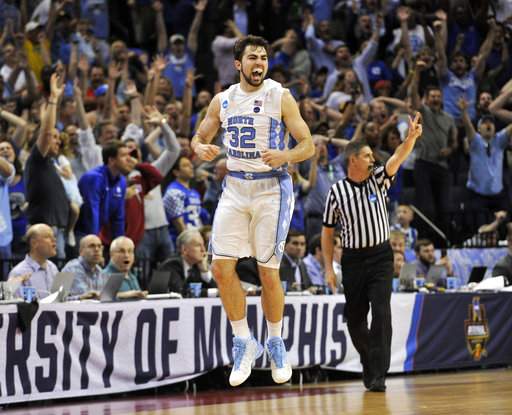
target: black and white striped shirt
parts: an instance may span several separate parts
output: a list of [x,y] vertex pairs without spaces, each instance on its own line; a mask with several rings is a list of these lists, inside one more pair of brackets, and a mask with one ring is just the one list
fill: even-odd
[[387,175],[384,165],[375,168],[368,179],[360,183],[353,182],[348,177],[335,183],[331,188],[327,196],[323,219],[323,225],[327,227],[333,227],[340,222],[342,247],[346,248],[355,249],[372,247],[383,243],[389,239],[389,221],[386,203],[386,195],[393,178]]

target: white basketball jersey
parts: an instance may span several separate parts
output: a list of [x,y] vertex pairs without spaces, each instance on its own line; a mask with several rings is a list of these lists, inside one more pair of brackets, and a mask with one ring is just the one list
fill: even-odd
[[243,91],[238,83],[220,94],[220,117],[223,133],[223,143],[227,150],[227,169],[233,171],[258,172],[265,172],[273,169],[261,160],[261,151],[268,149],[284,150],[288,148],[288,135],[282,122],[281,107],[281,100],[284,89],[280,83],[267,79],[263,83],[261,88],[254,92],[248,93]]

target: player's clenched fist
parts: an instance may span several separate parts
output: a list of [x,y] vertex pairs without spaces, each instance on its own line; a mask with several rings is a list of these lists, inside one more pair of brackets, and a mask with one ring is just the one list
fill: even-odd
[[210,144],[203,144],[199,143],[194,147],[194,151],[201,160],[207,161],[211,161],[216,158],[220,151],[220,149],[218,146]]

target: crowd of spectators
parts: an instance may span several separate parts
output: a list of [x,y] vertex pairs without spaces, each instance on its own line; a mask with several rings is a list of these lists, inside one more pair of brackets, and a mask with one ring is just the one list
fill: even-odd
[[[398,249],[396,262],[427,258],[426,246],[462,245],[478,236],[493,235],[492,242],[505,238],[511,197],[512,65],[510,57],[512,8],[509,1],[391,0],[306,1],[296,0],[181,0],[173,1],[131,0],[124,2],[100,0],[0,0],[0,249],[0,260],[24,259],[10,274],[25,281],[41,273],[41,290],[48,290],[48,281],[56,270],[48,260],[55,255],[67,268],[91,277],[115,270],[127,273],[123,291],[143,292],[145,282],[130,272],[135,258],[175,274],[173,291],[183,291],[183,283],[188,277],[214,287],[205,259],[209,232],[226,172],[225,152],[211,164],[196,159],[189,142],[214,95],[238,80],[231,51],[236,40],[249,33],[263,36],[271,43],[268,76],[290,89],[313,135],[317,154],[310,160],[288,167],[293,178],[296,201],[291,230],[285,248],[282,276],[290,288],[320,290],[325,285],[319,236],[328,187],[345,176],[344,146],[351,140],[366,140],[378,162],[385,162],[406,135],[408,115],[420,110],[423,120],[423,134],[414,152],[400,170],[388,195],[394,230],[405,235],[404,249]],[[74,284],[73,295],[87,295],[99,288],[85,277]],[[412,203],[440,232],[413,215]]]

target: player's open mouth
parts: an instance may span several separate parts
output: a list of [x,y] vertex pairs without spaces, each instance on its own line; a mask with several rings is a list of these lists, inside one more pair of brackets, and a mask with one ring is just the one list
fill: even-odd
[[263,74],[263,71],[260,69],[254,69],[251,74],[253,79],[258,80],[260,80]]

